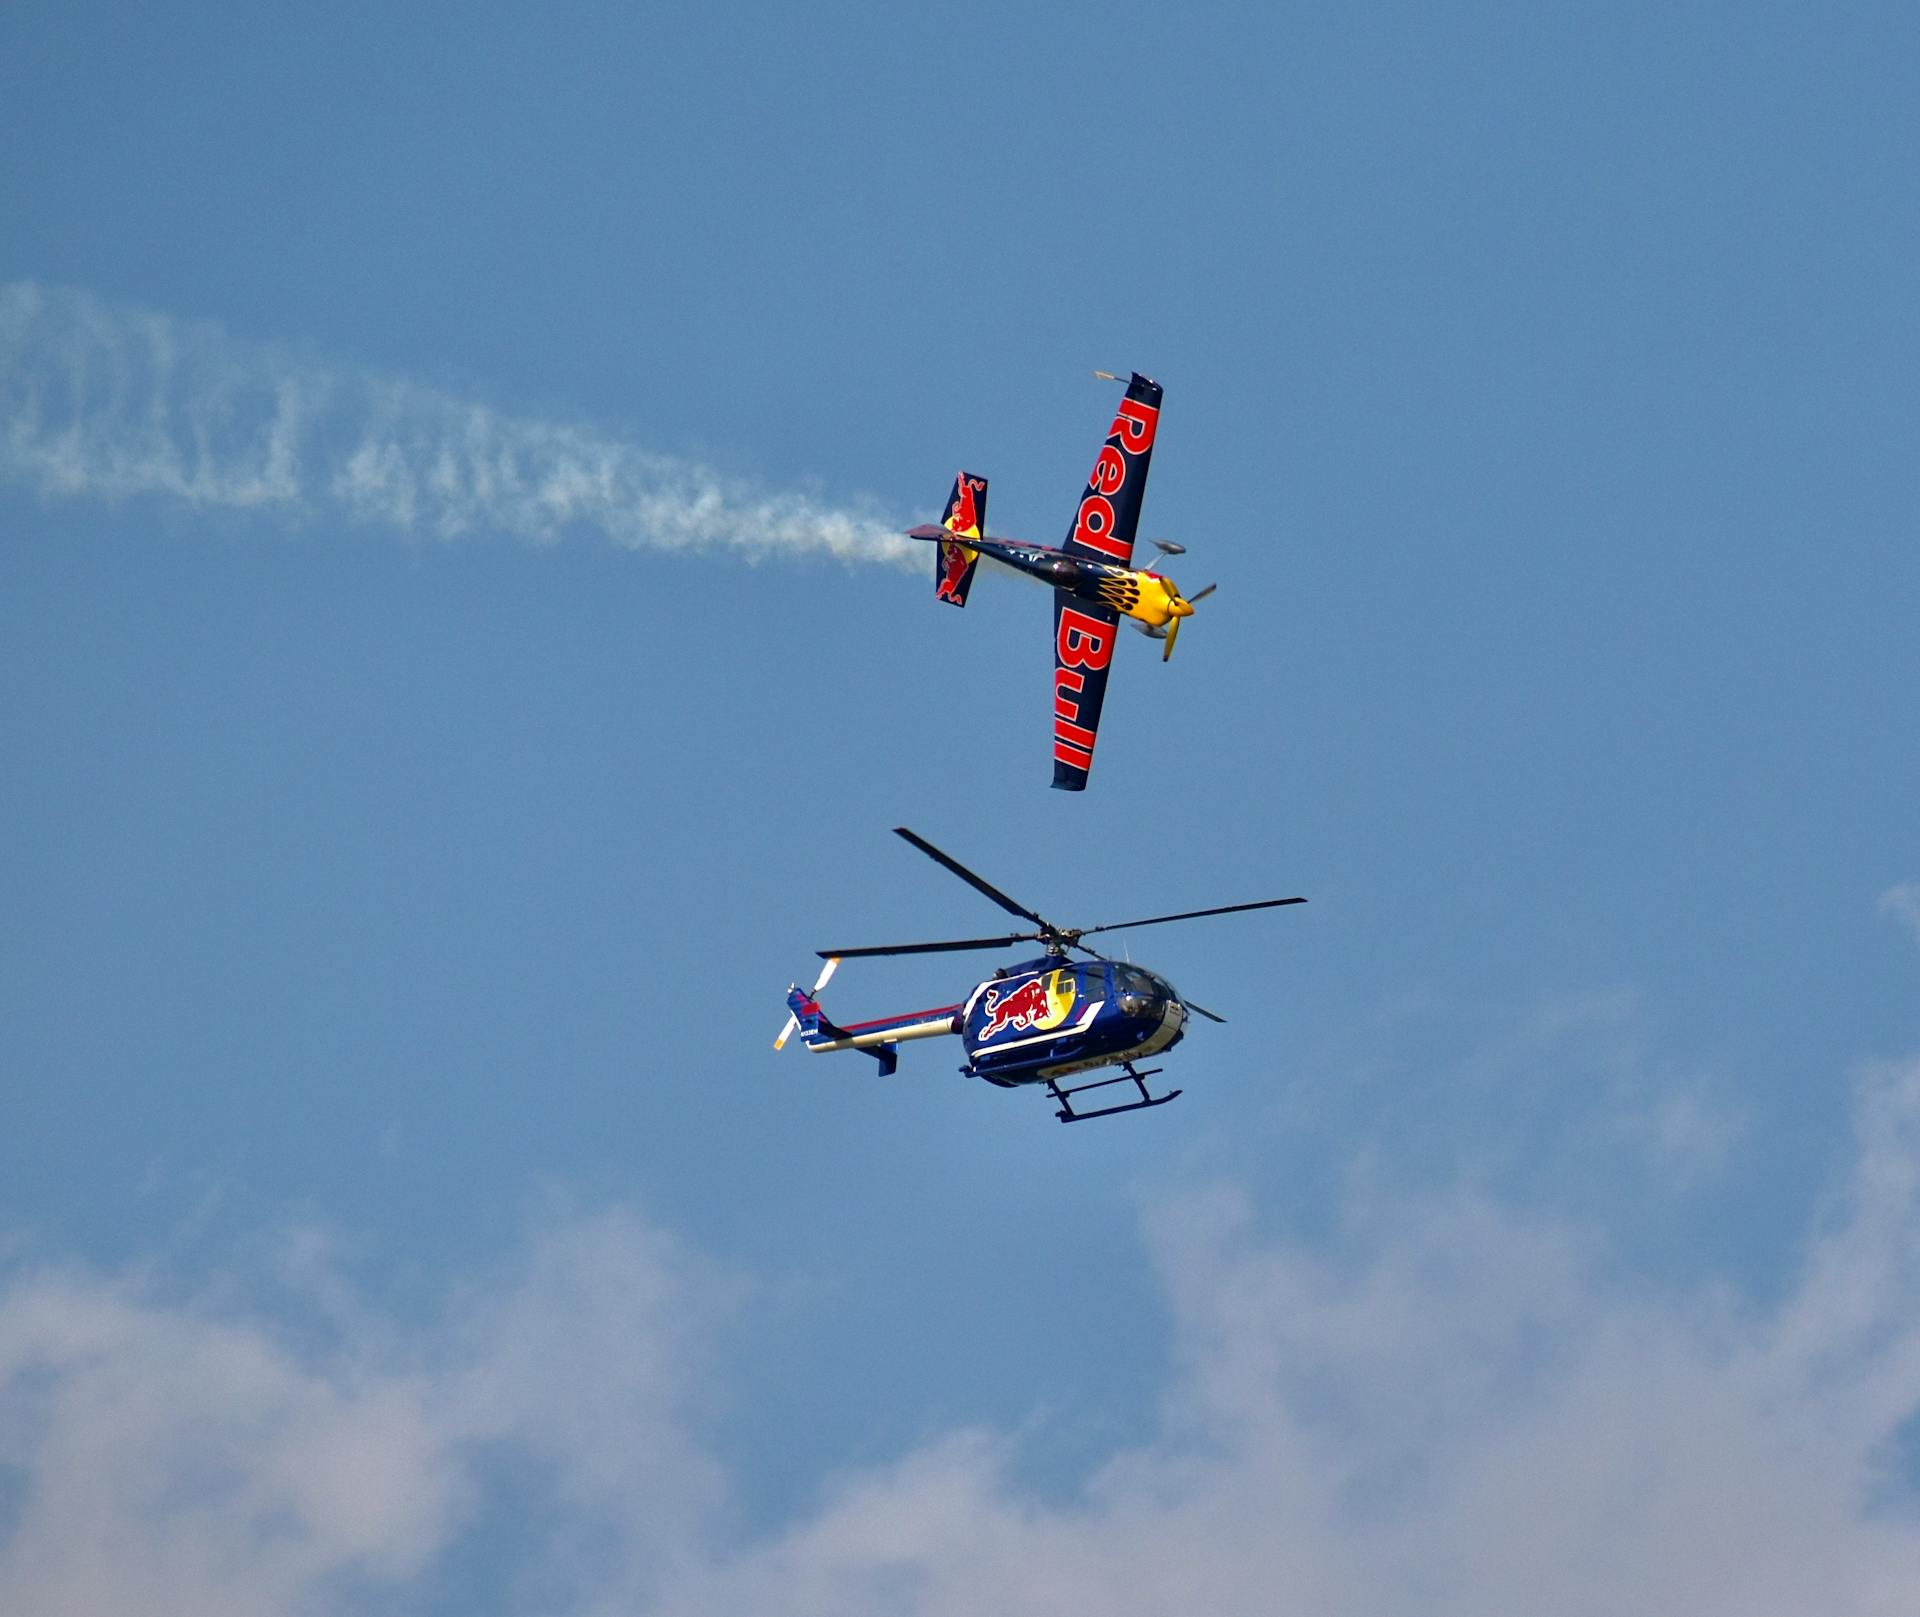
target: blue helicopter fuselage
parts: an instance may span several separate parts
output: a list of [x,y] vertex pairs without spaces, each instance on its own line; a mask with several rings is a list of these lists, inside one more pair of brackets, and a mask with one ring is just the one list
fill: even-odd
[[1099,960],[1073,961],[1056,954],[1004,968],[976,988],[955,1018],[968,1058],[967,1073],[1004,1087],[1035,1083],[1157,1055],[1182,1038],[1188,1013],[1171,984],[1153,973],[1126,963]]

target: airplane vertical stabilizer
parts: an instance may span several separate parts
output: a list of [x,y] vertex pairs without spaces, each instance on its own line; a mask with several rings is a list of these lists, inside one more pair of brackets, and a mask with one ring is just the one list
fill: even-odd
[[[941,540],[935,552],[936,599],[964,608],[978,566],[979,552],[963,542]],[[984,534],[988,480],[962,471],[957,476],[940,525],[955,535],[977,539]]]

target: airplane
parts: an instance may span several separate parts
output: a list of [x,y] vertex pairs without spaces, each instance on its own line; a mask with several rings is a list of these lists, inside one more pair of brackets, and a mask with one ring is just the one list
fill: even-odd
[[[779,1051],[796,1028],[812,1052],[861,1050],[876,1058],[882,1077],[897,1070],[899,1043],[933,1036],[960,1035],[968,1063],[959,1071],[1006,1089],[1042,1083],[1059,1104],[1058,1120],[1072,1122],[1164,1105],[1182,1093],[1179,1089],[1155,1096],[1145,1081],[1164,1069],[1135,1066],[1180,1042],[1191,1012],[1218,1023],[1226,1020],[1183,996],[1164,977],[1129,962],[1114,960],[1081,943],[1084,936],[1187,919],[1305,903],[1299,896],[1195,910],[1093,927],[1060,928],[1017,902],[913,831],[896,826],[895,833],[1007,911],[1039,929],[1004,936],[817,951],[827,963],[810,991],[793,984],[787,996],[790,1015],[773,1047]],[[1036,941],[1044,944],[1045,954],[998,970],[958,1003],[843,1026],[828,1019],[818,997],[842,959],[989,949]],[[1072,1096],[1130,1081],[1140,1098],[1090,1110],[1075,1110]],[[1068,1086],[1061,1079],[1116,1066],[1122,1075]]]
[[[987,479],[964,471],[958,473],[941,522],[907,529],[907,537],[935,542],[935,599],[964,609],[982,553],[1054,588],[1054,788],[1085,790],[1105,695],[1117,624],[1123,617],[1150,636],[1164,639],[1163,662],[1170,657],[1182,622],[1215,584],[1186,598],[1164,574],[1132,567],[1132,554],[1164,389],[1135,371],[1099,453],[1064,546],[1056,549],[985,534]],[[1155,540],[1163,556],[1184,554],[1183,545]],[[1111,372],[1095,372],[1102,380],[1119,381]]]

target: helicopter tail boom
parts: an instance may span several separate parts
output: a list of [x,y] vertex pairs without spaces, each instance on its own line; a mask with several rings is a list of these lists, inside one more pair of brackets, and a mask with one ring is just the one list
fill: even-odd
[[893,1072],[896,1061],[895,1048],[902,1041],[954,1033],[962,1006],[951,1005],[842,1026],[828,1019],[814,995],[794,984],[786,999],[805,1046],[818,1053],[852,1049],[866,1051],[880,1062],[882,1076]]

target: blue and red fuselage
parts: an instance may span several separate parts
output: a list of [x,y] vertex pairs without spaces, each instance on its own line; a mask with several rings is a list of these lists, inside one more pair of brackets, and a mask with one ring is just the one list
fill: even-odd
[[866,1049],[891,1072],[899,1042],[945,1034],[959,1034],[968,1060],[962,1072],[1007,1087],[1040,1082],[1153,1056],[1169,1048],[1183,1036],[1187,1012],[1172,984],[1141,967],[1098,959],[1077,961],[1050,954],[1006,968],[975,987],[964,1003],[844,1026],[829,1022],[812,998],[797,987],[788,997],[806,1044],[815,1051]]

